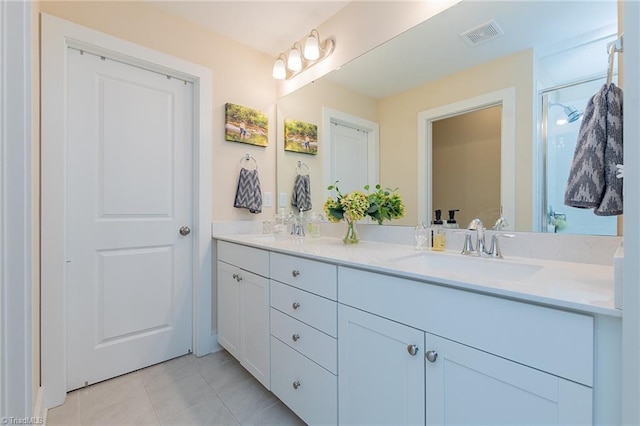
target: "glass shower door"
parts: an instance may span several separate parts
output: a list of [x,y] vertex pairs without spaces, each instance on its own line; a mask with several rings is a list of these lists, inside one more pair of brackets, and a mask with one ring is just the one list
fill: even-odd
[[596,216],[591,209],[580,209],[564,205],[564,194],[582,119],[582,114],[589,100],[606,82],[606,77],[556,88],[542,93],[542,144],[544,152],[544,180],[545,194],[542,206],[543,210],[541,228],[542,232],[596,235],[617,235],[617,216]]

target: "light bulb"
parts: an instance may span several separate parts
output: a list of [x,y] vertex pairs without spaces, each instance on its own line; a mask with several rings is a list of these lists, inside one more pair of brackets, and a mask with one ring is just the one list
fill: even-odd
[[300,51],[297,47],[293,47],[289,53],[288,57],[287,66],[291,71],[298,71],[302,69],[302,61]]
[[316,60],[320,57],[319,44],[318,38],[312,33],[312,34],[308,36],[305,42],[304,49],[304,57],[309,60]]
[[275,62],[273,68],[273,72],[272,74],[275,79],[281,80],[285,78],[286,76],[286,71],[284,61],[280,58],[278,58]]

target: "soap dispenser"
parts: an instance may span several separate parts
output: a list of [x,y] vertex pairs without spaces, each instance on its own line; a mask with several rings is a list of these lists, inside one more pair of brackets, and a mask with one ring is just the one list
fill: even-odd
[[431,249],[434,251],[444,251],[446,244],[446,232],[444,226],[444,222],[441,216],[441,210],[434,210],[435,218],[432,223],[431,236],[431,242],[432,240]]
[[455,213],[459,211],[459,209],[451,209],[453,210],[448,210],[448,219],[446,223],[445,227],[451,229],[457,229],[460,227],[459,226],[455,218]]

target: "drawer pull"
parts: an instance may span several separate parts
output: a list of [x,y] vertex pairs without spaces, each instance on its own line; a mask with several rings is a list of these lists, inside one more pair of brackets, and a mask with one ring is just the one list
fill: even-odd
[[234,273],[232,276],[233,278],[237,280],[238,278],[238,274]]
[[292,307],[295,311],[296,310],[301,306],[299,302],[293,302]]
[[293,387],[293,388],[297,390],[301,385],[299,381],[296,381],[292,383]]
[[294,342],[299,340],[300,339],[300,335],[298,334],[293,334],[292,337],[292,339]]
[[237,279],[238,283],[239,282],[243,280],[243,277],[242,276],[238,274]]
[[294,278],[299,276],[300,274],[301,273],[297,270],[293,270],[292,273],[292,275]]
[[438,354],[436,351],[432,350],[426,352],[425,356],[428,361],[434,363],[436,362],[438,355]]
[[417,345],[408,345],[407,348],[408,353],[413,356],[417,355],[419,349]]

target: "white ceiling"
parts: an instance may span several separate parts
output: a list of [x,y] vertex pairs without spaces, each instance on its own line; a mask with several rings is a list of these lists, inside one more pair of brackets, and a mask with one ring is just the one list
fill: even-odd
[[[327,78],[337,83],[374,98],[383,98],[425,83],[506,55],[530,48],[534,49],[538,58],[549,57],[549,61],[543,61],[555,74],[556,83],[586,75],[605,72],[607,64],[606,45],[597,46],[599,54],[585,54],[580,48],[580,55],[575,55],[576,47],[590,44],[596,40],[606,41],[605,36],[617,32],[617,5],[615,0],[603,1],[584,0],[580,1],[488,1],[464,0],[337,70],[331,73]],[[459,34],[491,20],[495,20],[504,32],[503,36],[471,48]]]
[[236,0],[214,0],[202,1],[180,0],[167,1],[163,0],[148,0],[161,9],[202,26],[225,37],[275,57],[280,53],[286,51],[296,41],[300,40],[307,34],[347,5],[350,1],[279,1],[257,0],[252,1]]

